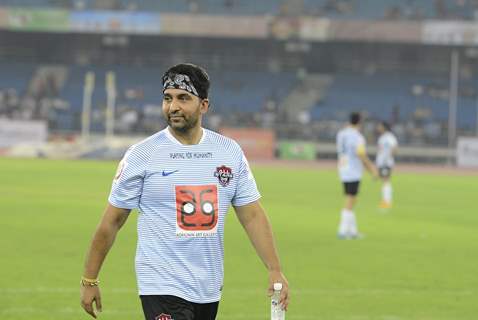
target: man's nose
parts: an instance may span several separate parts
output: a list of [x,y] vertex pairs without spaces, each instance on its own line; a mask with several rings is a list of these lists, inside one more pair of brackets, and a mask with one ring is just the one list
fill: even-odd
[[171,102],[170,107],[170,111],[172,112],[180,110],[179,103],[179,101],[175,99],[174,98]]

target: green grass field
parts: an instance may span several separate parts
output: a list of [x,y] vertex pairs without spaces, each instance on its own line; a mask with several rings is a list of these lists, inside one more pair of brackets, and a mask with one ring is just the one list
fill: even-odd
[[[290,282],[292,297],[287,319],[366,320],[454,320],[477,319],[478,283],[478,206],[475,201],[478,195],[478,176],[425,175],[398,173],[394,178],[396,203],[394,208],[386,214],[377,209],[380,185],[367,177],[364,181],[356,210],[360,228],[367,238],[353,241],[336,240],[335,234],[342,201],[341,190],[335,171],[255,167],[254,172],[275,232],[284,270]],[[79,284],[85,252],[105,204],[116,165],[112,162],[0,159],[0,204],[2,209],[0,239],[0,319],[89,319],[79,306]],[[225,286],[218,319],[269,319],[269,301],[266,295],[267,275],[234,215],[230,213],[226,229]],[[136,214],[132,214],[119,236],[101,272],[104,311],[99,319],[143,319],[136,291],[133,261],[136,238]]]

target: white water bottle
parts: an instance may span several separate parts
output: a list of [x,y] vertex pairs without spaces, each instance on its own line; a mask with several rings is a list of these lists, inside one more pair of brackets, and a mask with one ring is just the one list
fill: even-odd
[[282,283],[274,283],[273,286],[274,291],[272,296],[271,299],[271,320],[285,320],[285,312],[282,308],[280,302],[280,298],[282,287]]

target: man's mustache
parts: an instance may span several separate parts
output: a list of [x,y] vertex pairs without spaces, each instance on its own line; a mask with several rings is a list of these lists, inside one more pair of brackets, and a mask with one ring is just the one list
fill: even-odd
[[184,115],[180,113],[169,113],[168,116],[169,118],[174,117],[183,117],[184,119]]

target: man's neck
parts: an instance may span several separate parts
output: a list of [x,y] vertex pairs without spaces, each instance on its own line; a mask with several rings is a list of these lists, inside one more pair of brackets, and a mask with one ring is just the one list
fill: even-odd
[[177,131],[170,127],[168,127],[169,132],[173,135],[173,137],[177,139],[181,144],[186,145],[194,145],[199,143],[202,137],[203,133],[203,129],[200,127],[195,128],[190,130],[186,132]]

